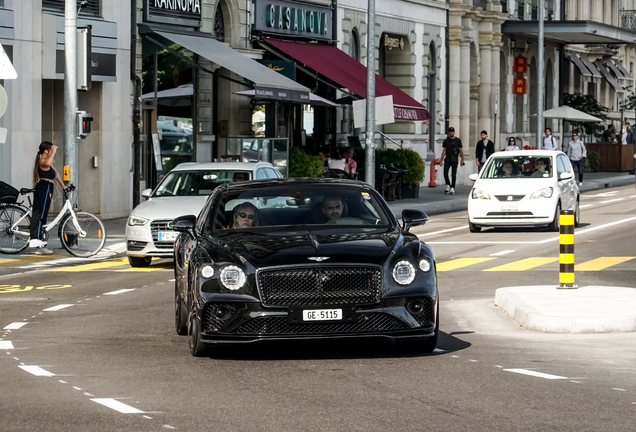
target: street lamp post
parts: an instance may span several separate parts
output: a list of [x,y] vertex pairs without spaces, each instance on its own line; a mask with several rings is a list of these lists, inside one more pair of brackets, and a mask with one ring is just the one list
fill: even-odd
[[76,146],[77,138],[77,32],[77,0],[65,0],[65,58],[64,101],[64,165],[69,167],[71,183],[78,185],[77,156]]
[[539,0],[538,15],[538,50],[537,81],[538,90],[537,95],[538,100],[537,109],[537,149],[542,149],[544,126],[544,116],[543,118],[544,105],[544,25],[545,0]]
[[375,0],[368,0],[367,29],[367,79],[366,112],[365,137],[365,181],[374,188],[375,184]]

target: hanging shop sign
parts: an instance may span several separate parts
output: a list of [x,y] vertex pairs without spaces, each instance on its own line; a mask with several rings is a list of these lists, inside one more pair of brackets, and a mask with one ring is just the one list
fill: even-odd
[[519,55],[514,58],[514,73],[519,74],[525,74],[527,71],[528,66],[527,57],[521,56],[523,55]]
[[513,94],[518,95],[522,95],[526,94],[526,79],[524,78],[515,78],[513,81]]
[[387,33],[383,33],[382,36],[381,42],[385,49],[392,50],[403,50],[405,45],[404,36],[398,35],[394,35]]
[[514,58],[513,67],[513,72],[515,77],[513,81],[513,94],[518,95],[522,95],[526,94],[526,79],[524,76],[528,69],[528,59],[521,55],[519,55]]
[[155,22],[169,24],[200,27],[201,23],[201,12],[203,0],[145,0],[144,9],[144,22]]
[[268,60],[258,59],[257,61],[267,67],[287,77],[294,81],[296,80],[296,63],[279,60]]
[[330,41],[332,37],[332,7],[298,2],[289,2],[270,0],[255,0],[255,17],[253,31],[273,35],[288,37]]
[[255,89],[255,98],[260,99],[275,100],[291,102],[295,102],[303,104],[310,104],[310,98],[309,93],[295,90],[282,89],[256,86]]

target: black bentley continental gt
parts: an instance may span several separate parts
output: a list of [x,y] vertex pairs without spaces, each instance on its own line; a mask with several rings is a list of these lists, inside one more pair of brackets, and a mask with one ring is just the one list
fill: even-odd
[[261,340],[326,338],[387,337],[409,351],[432,352],[436,347],[439,331],[439,302],[434,254],[430,248],[408,229],[427,222],[427,214],[414,210],[403,210],[401,226],[384,200],[373,188],[362,182],[331,179],[272,179],[228,184],[217,187],[210,196],[199,216],[182,216],[173,221],[173,230],[182,232],[175,244],[175,323],[177,334],[188,335],[191,354],[195,356],[207,355],[212,344],[249,342]]

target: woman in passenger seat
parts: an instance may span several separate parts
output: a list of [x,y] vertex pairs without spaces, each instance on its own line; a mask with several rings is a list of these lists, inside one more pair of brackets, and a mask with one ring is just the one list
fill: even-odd
[[248,202],[244,202],[235,208],[233,214],[233,223],[231,227],[235,229],[240,228],[249,228],[259,226],[259,220],[258,209],[252,204]]

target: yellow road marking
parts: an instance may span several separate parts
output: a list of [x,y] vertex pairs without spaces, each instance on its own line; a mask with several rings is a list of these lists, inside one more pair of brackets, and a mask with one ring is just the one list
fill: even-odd
[[47,271],[66,272],[78,272],[92,270],[96,270],[113,267],[119,266],[128,265],[128,258],[115,260],[100,262],[93,263],[75,266],[64,267],[58,268],[54,268]]
[[51,255],[35,255],[23,256],[19,258],[1,259],[0,262],[0,266],[7,266],[19,264],[25,264],[55,259],[64,257],[62,256],[64,255],[55,254]]
[[617,265],[622,263],[636,258],[636,257],[603,257],[595,259],[576,265],[575,266],[575,271],[599,271],[612,266]]
[[440,263],[437,264],[437,271],[440,272],[453,270],[464,267],[496,259],[497,258],[460,258],[457,259]]
[[117,270],[115,271],[120,272],[151,272],[166,269],[163,267],[147,267],[131,268],[133,267],[125,269]]
[[534,258],[529,258],[499,266],[484,270],[485,271],[493,271],[497,272],[506,271],[523,271],[537,267],[543,265],[555,262],[560,259],[556,257],[536,257]]

